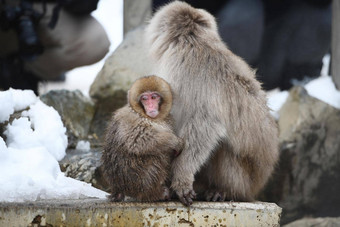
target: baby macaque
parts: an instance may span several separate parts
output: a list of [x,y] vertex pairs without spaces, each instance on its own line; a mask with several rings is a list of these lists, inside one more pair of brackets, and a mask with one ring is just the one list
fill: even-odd
[[166,200],[170,199],[170,193],[167,185],[168,183],[172,159],[181,152],[183,145],[182,139],[178,138],[173,132],[171,118],[169,114],[172,106],[172,92],[169,84],[164,80],[156,76],[147,76],[136,80],[128,92],[128,104],[115,112],[108,126],[105,139],[104,152],[102,156],[104,175],[111,189],[111,196],[108,198],[112,201],[122,201],[126,195],[135,198],[139,201],[153,201]]

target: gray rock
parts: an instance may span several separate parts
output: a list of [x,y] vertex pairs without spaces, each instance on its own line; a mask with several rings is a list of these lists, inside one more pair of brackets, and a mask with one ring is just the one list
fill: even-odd
[[[94,104],[91,99],[85,96],[79,91],[57,90],[59,91],[51,91],[40,97],[43,102],[57,110],[61,117],[64,124],[67,129],[68,139],[68,149],[64,158],[59,163],[61,169],[65,174],[66,176],[92,184],[95,187],[105,190],[106,186],[105,182],[102,177],[102,173],[100,168],[101,150],[100,146],[101,139],[97,135],[90,132],[91,124],[94,118],[96,106]],[[90,140],[92,149],[88,150],[74,149],[80,140]]]
[[116,92],[115,95],[110,97],[97,100],[96,105],[96,109],[94,117],[91,124],[90,130],[90,134],[94,136],[97,141],[101,144],[103,142],[104,138],[104,134],[112,114],[115,110],[121,107],[126,104],[126,91],[122,91],[120,92]]
[[96,135],[99,140],[102,141],[107,123],[108,122],[113,111],[121,107],[126,104],[127,91],[135,80],[142,76],[150,75],[152,70],[152,66],[147,56],[147,52],[143,44],[143,37],[144,27],[138,27],[138,28],[128,33],[122,44],[115,51],[106,61],[102,69],[97,76],[90,89],[90,95],[96,102],[96,111],[90,130],[91,134]]
[[295,133],[301,126],[303,124],[317,118],[321,117],[326,114],[332,114],[338,110],[327,104],[319,100],[308,95],[307,91],[301,87],[296,87],[293,89],[291,89],[289,96],[279,112],[280,118],[279,117],[280,139],[281,142],[290,140],[291,137],[295,138]]
[[126,91],[130,88],[131,84],[139,77],[151,74],[151,64],[147,56],[147,52],[143,41],[143,35],[144,27],[138,27],[138,28],[128,33],[125,39],[109,58],[106,61],[102,69],[98,74],[90,88],[90,95],[94,100],[99,100],[111,97],[113,104],[126,95]]
[[281,149],[280,162],[272,181],[269,184],[266,193],[266,201],[276,201],[284,210],[281,223],[284,224],[305,216],[328,216],[335,217],[340,216],[340,199],[339,195],[340,187],[340,161],[339,157],[340,145],[340,111],[325,103],[308,95],[306,91],[300,87],[295,87],[291,91],[288,99],[281,109],[279,122],[281,138]]
[[[340,30],[340,2],[338,1],[333,1],[332,4],[332,38],[331,45],[332,49],[331,54],[332,62],[339,62],[340,58],[340,50],[339,52],[340,46],[340,36],[339,38]],[[340,90],[340,65],[338,64],[331,64],[331,72],[332,78],[337,89]]]
[[4,133],[6,130],[8,125],[12,123],[14,119],[19,119],[21,116],[22,112],[28,110],[29,108],[29,107],[25,109],[20,111],[17,111],[10,115],[10,117],[8,121],[1,122],[0,125],[0,137],[2,137],[6,142],[6,138],[7,138],[5,134]]
[[309,227],[311,226],[316,227],[336,227],[340,226],[340,217],[335,218],[331,218],[328,217],[324,218],[304,218],[290,223],[286,225],[283,226],[286,227]]
[[107,190],[107,185],[103,177],[101,167],[100,169],[101,163],[101,156],[102,154],[100,149],[92,149],[88,151],[79,150],[73,149],[68,149],[66,155],[59,163],[61,169],[65,174],[67,176],[84,182],[91,183],[95,187],[103,190]]
[[124,34],[125,34],[130,31],[141,25],[146,23],[147,19],[151,18],[151,0],[141,0],[137,1],[133,0],[124,0],[124,14],[123,12],[124,20]]
[[94,103],[87,97],[84,96],[79,90],[75,91],[61,90],[53,90],[42,96],[40,98],[44,103],[52,107],[58,111],[67,130],[68,137],[69,141],[69,147],[74,148],[78,140],[93,138],[93,136],[89,134],[91,124],[95,111]]

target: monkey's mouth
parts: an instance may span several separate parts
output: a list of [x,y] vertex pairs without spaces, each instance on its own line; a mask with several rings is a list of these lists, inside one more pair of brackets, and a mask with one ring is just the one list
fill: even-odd
[[152,110],[148,112],[147,115],[152,118],[158,117],[156,116],[160,113],[156,110]]

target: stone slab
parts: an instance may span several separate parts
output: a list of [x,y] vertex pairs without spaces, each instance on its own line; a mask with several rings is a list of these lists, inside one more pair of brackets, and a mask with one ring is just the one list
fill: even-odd
[[279,223],[282,209],[273,203],[265,203],[261,202],[249,203],[227,202],[196,202],[190,207],[186,207],[178,202],[138,203],[133,202],[111,203],[105,200],[93,199],[83,199],[85,200],[49,201],[18,203],[0,203],[0,226],[38,226],[65,226],[69,227],[76,226],[177,226],[250,226],[254,227],[259,226],[279,226]]

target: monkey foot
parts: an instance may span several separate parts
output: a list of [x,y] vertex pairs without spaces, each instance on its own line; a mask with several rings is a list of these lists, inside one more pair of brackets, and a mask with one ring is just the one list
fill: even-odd
[[193,202],[193,199],[197,198],[196,197],[196,192],[195,194],[194,190],[190,189],[184,189],[180,190],[177,190],[176,192],[180,201],[186,206],[190,206]]
[[163,189],[162,200],[170,201],[171,199],[171,194],[169,188],[164,186]]
[[120,202],[124,200],[125,196],[123,193],[114,193],[116,194],[112,194],[108,196],[108,199],[112,202]]
[[220,202],[225,201],[226,197],[226,193],[225,192],[211,191],[207,191],[205,195],[206,201],[211,201],[215,202],[218,201]]

